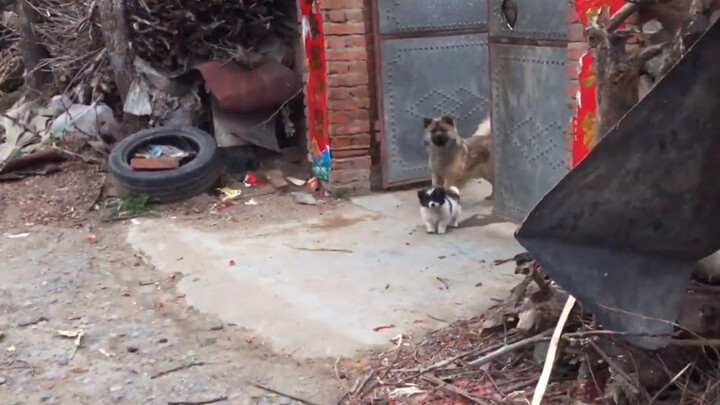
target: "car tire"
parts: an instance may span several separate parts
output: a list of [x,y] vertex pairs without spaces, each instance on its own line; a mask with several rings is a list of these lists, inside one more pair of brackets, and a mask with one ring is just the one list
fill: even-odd
[[[160,202],[178,202],[208,191],[218,180],[222,167],[222,160],[215,139],[205,131],[190,126],[171,126],[167,127],[157,127],[143,130],[120,141],[113,149],[110,155],[108,169],[117,194],[121,197],[133,195],[146,195]],[[176,169],[157,171],[136,171],[130,165],[131,158],[144,146],[150,144],[169,144],[183,148],[191,147],[196,153],[193,158]]]

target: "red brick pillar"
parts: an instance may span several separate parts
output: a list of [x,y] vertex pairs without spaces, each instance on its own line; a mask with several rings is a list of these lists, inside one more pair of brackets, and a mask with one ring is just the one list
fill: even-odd
[[330,178],[330,189],[354,193],[367,192],[370,188],[370,178],[371,158],[370,153],[373,124],[376,116],[372,94],[372,81],[374,69],[372,62],[372,38],[371,9],[369,0],[319,0],[323,16],[323,28],[325,36],[328,82],[328,109],[330,144],[332,159]]

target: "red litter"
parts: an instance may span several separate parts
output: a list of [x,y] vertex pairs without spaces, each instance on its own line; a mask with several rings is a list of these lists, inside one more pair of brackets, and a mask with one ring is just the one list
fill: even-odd
[[373,328],[373,332],[377,332],[382,330],[391,329],[395,327],[393,324],[390,324],[386,325],[380,325]]
[[266,184],[255,172],[251,172],[247,173],[244,180],[244,184],[247,186],[260,186]]
[[306,182],[306,186],[314,191],[318,190],[320,187],[320,183],[317,177],[312,177]]

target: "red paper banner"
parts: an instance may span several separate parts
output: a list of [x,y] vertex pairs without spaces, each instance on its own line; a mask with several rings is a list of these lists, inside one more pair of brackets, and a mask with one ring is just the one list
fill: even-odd
[[326,59],[322,15],[320,9],[320,0],[300,0],[301,21],[303,38],[309,75],[307,85],[307,112],[308,132],[313,170],[316,176],[323,180],[328,181],[330,176],[331,160],[329,141],[328,118],[327,89]]
[[[573,167],[580,163],[587,155],[596,143],[597,107],[596,94],[597,82],[593,64],[593,55],[589,50],[580,59],[580,69],[578,77],[579,91],[577,98],[577,109],[573,118],[573,157],[572,161]],[[596,17],[604,10],[611,14],[616,12],[625,4],[623,0],[575,0],[576,11],[583,25],[587,27],[589,19]]]

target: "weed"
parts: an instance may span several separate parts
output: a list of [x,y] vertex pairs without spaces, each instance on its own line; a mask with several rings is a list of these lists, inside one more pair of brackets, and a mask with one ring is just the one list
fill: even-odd
[[135,217],[143,215],[149,212],[157,205],[158,201],[152,197],[145,195],[132,195],[127,197],[115,200],[109,204],[112,216]]

